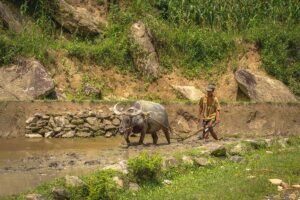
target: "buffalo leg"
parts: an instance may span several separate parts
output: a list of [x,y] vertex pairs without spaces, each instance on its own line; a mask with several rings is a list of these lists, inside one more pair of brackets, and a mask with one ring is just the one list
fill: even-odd
[[158,140],[158,137],[156,132],[155,132],[151,133],[151,135],[153,140],[153,144],[156,145]]
[[130,146],[129,134],[124,134],[124,137],[128,146]]
[[164,130],[163,128],[163,131],[167,140],[168,144],[170,144],[170,133],[169,129],[165,128]]
[[146,129],[144,128],[141,132],[140,141],[139,139],[139,144],[143,144],[146,133]]

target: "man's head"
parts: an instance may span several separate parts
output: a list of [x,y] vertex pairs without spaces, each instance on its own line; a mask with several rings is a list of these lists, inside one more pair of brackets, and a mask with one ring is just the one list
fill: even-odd
[[208,84],[207,89],[206,87],[207,95],[211,97],[212,96],[213,96],[215,89],[216,88],[215,84]]

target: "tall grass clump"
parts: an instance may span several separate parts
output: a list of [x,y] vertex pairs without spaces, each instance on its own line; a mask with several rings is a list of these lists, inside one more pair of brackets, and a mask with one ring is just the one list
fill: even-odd
[[207,27],[216,28],[224,30],[238,30],[238,31],[246,29],[261,22],[266,21],[278,22],[290,24],[297,23],[300,19],[300,15],[299,11],[300,7],[298,0],[280,1],[273,0],[267,1],[262,1],[258,0],[250,1],[244,0],[240,1],[234,0],[228,0],[226,1],[220,0],[150,0],[151,5],[158,9],[163,19],[179,24],[195,24],[201,27]]
[[300,24],[292,27],[271,24],[258,27],[251,29],[248,33],[248,38],[256,44],[260,51],[262,59],[262,65],[265,70],[271,75],[284,82],[295,94],[300,95],[300,34]]
[[224,32],[219,32],[208,29],[200,29],[194,26],[172,26],[162,22],[163,21],[150,21],[149,25],[153,31],[153,35],[161,60],[169,65],[178,67],[182,70],[183,74],[190,78],[198,78],[202,75],[209,75],[216,72],[221,73],[226,69],[226,63],[221,61],[234,51],[235,47],[233,36]]
[[147,182],[157,182],[159,181],[159,177],[161,174],[161,167],[162,157],[158,155],[150,155],[144,152],[137,157],[128,160],[128,169],[133,178],[140,183]]
[[114,171],[108,170],[102,170],[96,172],[89,176],[84,179],[88,187],[88,196],[86,197],[82,197],[82,199],[93,200],[100,200],[113,199],[117,199],[117,196],[120,189],[117,188],[116,183],[111,179],[118,174]]

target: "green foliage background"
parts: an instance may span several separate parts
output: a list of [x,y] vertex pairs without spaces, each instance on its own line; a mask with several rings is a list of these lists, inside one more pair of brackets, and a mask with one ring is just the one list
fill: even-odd
[[[107,68],[116,66],[122,71],[135,72],[133,64],[131,51],[133,47],[130,43],[128,35],[130,27],[133,23],[139,20],[144,21],[151,31],[153,36],[153,40],[158,53],[160,61],[166,74],[174,67],[179,68],[184,76],[191,78],[209,78],[220,75],[226,71],[229,61],[235,60],[242,49],[241,45],[245,42],[252,42],[257,46],[262,58],[262,66],[268,73],[287,84],[295,94],[300,95],[300,57],[299,53],[300,45],[300,24],[300,5],[298,0],[269,0],[265,1],[255,0],[251,1],[243,0],[155,0],[146,1],[136,0],[123,2],[121,7],[116,0],[110,5],[109,20],[109,25],[100,36],[92,37],[87,37],[69,34],[66,40],[61,30],[51,17],[54,13],[53,1],[45,0],[39,0],[29,1],[12,1],[19,5],[24,15],[31,15],[34,19],[34,25],[30,24],[22,33],[16,34],[1,28],[0,43],[0,64],[9,64],[17,55],[35,57],[45,63],[49,63],[51,59],[46,52],[50,49],[67,51],[68,55],[79,58],[85,62],[91,62]],[[240,45],[237,41],[244,41]]]

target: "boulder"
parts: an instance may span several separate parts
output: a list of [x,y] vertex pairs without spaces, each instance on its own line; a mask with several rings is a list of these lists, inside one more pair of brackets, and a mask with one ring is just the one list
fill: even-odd
[[168,158],[163,161],[162,168],[166,170],[169,168],[172,168],[178,166],[180,164],[176,158],[172,157],[171,157],[169,158]]
[[251,70],[240,69],[235,72],[235,78],[241,91],[251,100],[261,102],[292,102],[296,101],[296,98],[284,84],[278,80],[276,80],[266,76],[257,75],[250,71]]
[[83,93],[87,96],[92,96],[96,98],[97,99],[101,99],[102,97],[102,95],[101,90],[95,87],[90,85],[91,84],[86,84],[83,89]]
[[269,179],[270,183],[274,185],[281,185],[283,181],[280,179]]
[[54,118],[54,123],[55,121],[56,126],[60,127],[64,127],[66,125],[70,123],[68,119],[66,118],[68,117],[62,116],[58,116]]
[[106,125],[104,129],[107,131],[110,130],[110,131],[114,129],[115,129],[117,128],[113,125]]
[[230,160],[236,163],[239,163],[243,161],[245,159],[243,157],[238,155],[233,155],[235,156],[230,157]]
[[1,22],[5,25],[3,26],[7,28],[10,30],[17,32],[21,32],[23,29],[23,22],[20,13],[15,9],[13,7],[10,3],[4,1],[0,1],[0,24]]
[[130,182],[129,185],[129,189],[133,191],[137,191],[141,188],[140,187],[137,183]]
[[[103,112],[98,112],[97,114],[97,118],[101,119],[106,119],[110,118],[111,114],[107,112],[105,112],[101,111]],[[103,120],[105,121],[107,120]],[[108,119],[107,121],[109,121]]]
[[69,191],[68,191],[64,188],[53,188],[52,191],[53,200],[69,200],[71,195],[70,195]]
[[124,186],[124,182],[120,177],[116,176],[114,178],[113,176],[113,181],[114,181],[118,188],[122,189]]
[[59,133],[63,130],[62,127],[56,127],[52,130],[56,133]]
[[76,131],[76,136],[79,137],[83,137],[87,138],[88,137],[92,137],[93,135],[93,133],[92,132],[88,132],[78,131],[77,133]]
[[78,1],[68,0],[60,0],[53,4],[54,11],[51,16],[63,27],[70,32],[81,35],[96,35],[102,32],[101,28],[102,29],[107,26],[106,15],[105,10],[101,7],[89,0]]
[[113,133],[111,132],[106,132],[105,137],[108,138],[112,137],[113,135]]
[[75,125],[79,125],[84,124],[84,120],[80,118],[75,118],[70,122]]
[[126,160],[122,160],[124,161],[120,161],[120,162],[115,164],[109,165],[103,168],[104,169],[109,169],[121,172],[125,174],[128,174],[128,165]]
[[221,146],[217,148],[213,150],[212,149],[211,155],[217,157],[226,157],[227,153],[226,148],[223,146]]
[[29,117],[26,121],[27,126],[28,125],[32,123],[37,123],[38,119],[37,117]]
[[44,136],[46,138],[50,138],[54,136],[55,134],[55,132],[53,131],[48,131],[50,132],[46,132]]
[[164,179],[162,183],[165,185],[171,185],[172,183],[172,181],[167,179],[165,179],[165,181]]
[[37,61],[33,60],[26,60],[18,64],[10,66],[5,66],[0,68],[0,100],[32,100],[40,98],[45,97],[49,94],[54,90],[55,86],[53,81],[46,71],[42,64]]
[[120,120],[118,118],[114,118],[112,121],[112,124],[115,126],[119,126],[120,124]]
[[292,185],[292,188],[296,189],[300,189],[300,184],[294,184],[296,185]]
[[42,195],[34,193],[30,194],[28,194],[25,196],[26,200],[44,200],[44,197],[43,199]]
[[194,163],[193,159],[189,156],[183,156],[182,159],[183,163],[189,165],[193,165]]
[[195,158],[193,159],[195,164],[197,164],[199,166],[206,166],[210,164],[207,158],[201,157],[197,157],[199,158]]
[[160,69],[158,58],[155,48],[152,42],[152,37],[150,32],[142,21],[138,21],[131,26],[131,33],[130,37],[135,48],[131,51],[133,51],[134,63],[137,69],[145,76],[149,76],[154,78],[158,78]]
[[72,176],[66,175],[65,177],[66,185],[73,187],[81,187],[86,185],[80,178],[76,176]]
[[192,101],[199,101],[201,97],[205,96],[205,95],[202,91],[198,89],[193,86],[186,86],[172,85],[172,88],[176,91],[180,93],[183,97]]
[[95,117],[89,117],[87,118],[86,119],[87,123],[91,125],[92,126],[94,126],[97,122],[97,118]]
[[39,134],[25,134],[25,137],[28,138],[42,138],[43,136]]
[[62,135],[62,138],[71,138],[75,136],[75,131],[69,131],[65,133]]
[[240,155],[238,156],[244,155],[250,150],[252,149],[246,144],[244,143],[238,143],[238,144],[234,146],[230,149],[228,151],[229,154],[232,155]]

